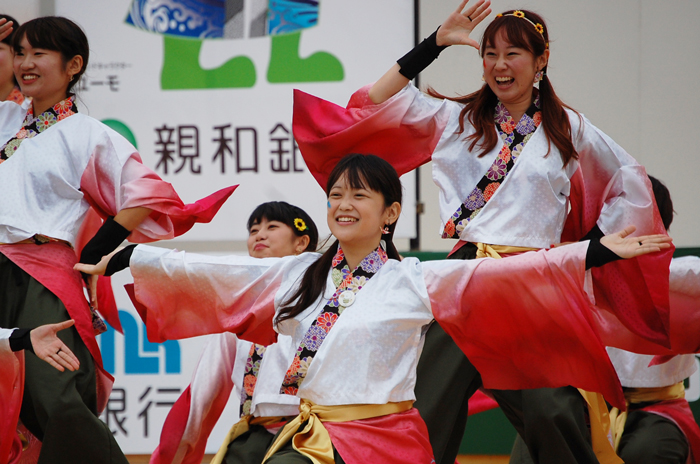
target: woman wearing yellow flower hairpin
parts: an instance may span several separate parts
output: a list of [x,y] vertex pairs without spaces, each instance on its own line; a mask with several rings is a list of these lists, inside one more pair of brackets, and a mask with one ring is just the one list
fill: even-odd
[[[562,242],[584,240],[618,228],[631,214],[641,233],[664,233],[644,168],[611,139],[559,99],[546,72],[550,54],[548,30],[542,16],[527,10],[509,10],[497,15],[486,28],[480,44],[470,34],[491,13],[490,0],[464,0],[433,34],[401,59],[382,78],[355,93],[345,109],[300,92],[295,95],[294,133],[303,155],[323,150],[328,158],[351,150],[376,153],[403,173],[432,160],[433,177],[440,190],[441,237],[458,240],[449,257],[459,260],[487,256],[500,258]],[[557,389],[491,392],[525,441],[536,463],[577,463],[620,462],[606,438],[604,404],[595,396],[566,386]],[[416,405],[428,426],[437,463],[453,463],[463,436],[469,398],[482,385],[479,373],[435,322],[428,331],[418,373]],[[650,341],[663,342],[668,337],[662,321],[669,308],[658,296],[668,294],[668,269],[671,251],[652,257],[637,259],[591,274],[597,297],[618,314],[636,313],[642,306],[652,328],[629,328]],[[483,87],[468,95],[449,99],[430,89],[426,96],[409,82],[451,45],[467,45],[478,50],[483,62]],[[347,121],[343,127],[325,125],[330,121]],[[566,367],[551,365],[552,371]]]

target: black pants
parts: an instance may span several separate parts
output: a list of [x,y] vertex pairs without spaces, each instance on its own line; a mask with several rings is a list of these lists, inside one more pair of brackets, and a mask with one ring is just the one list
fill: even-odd
[[[437,464],[453,464],[458,453],[466,425],[469,399],[482,384],[480,374],[454,342],[437,323],[433,323],[426,334],[425,344],[417,368],[416,398],[415,406],[426,423]],[[544,389],[513,391],[491,391],[506,415],[517,431],[524,436],[528,447],[539,464],[584,463],[598,463],[591,447],[590,434],[585,417],[586,410],[585,402],[576,389],[566,387],[558,389]],[[474,259],[477,248],[468,244],[449,257],[453,259]]]
[[[127,464],[127,461],[110,431],[97,415],[95,368],[91,355],[75,328],[71,327],[58,333],[59,338],[70,348],[80,361],[80,370],[60,372],[30,352],[25,352],[25,383],[20,418],[29,431],[43,442],[38,464],[110,463]],[[0,253],[0,327],[10,328],[14,327],[33,328],[44,324],[62,322],[70,319],[65,306],[55,295]]]
[[[618,450],[618,455],[627,464],[684,464],[688,458],[689,447],[684,435],[680,429],[671,421],[659,415],[642,411],[631,411],[628,417]],[[532,464],[533,461],[522,438],[517,435],[510,461],[511,464]]]

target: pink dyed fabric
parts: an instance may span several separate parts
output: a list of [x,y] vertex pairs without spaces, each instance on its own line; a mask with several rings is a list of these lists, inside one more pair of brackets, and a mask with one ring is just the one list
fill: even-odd
[[156,240],[169,239],[183,234],[197,222],[210,222],[220,207],[233,192],[237,186],[224,188],[192,204],[184,204],[170,184],[164,181],[155,173],[143,164],[138,153],[133,153],[123,166],[118,166],[114,157],[101,156],[97,152],[90,159],[81,180],[81,189],[91,205],[103,219],[117,214],[122,209],[138,207],[145,207],[153,210],[150,216],[130,234],[129,241],[136,243],[144,243]]
[[374,154],[389,161],[400,176],[429,161],[447,123],[447,117],[438,113],[428,114],[421,120],[407,124],[402,120],[412,101],[404,99],[390,99],[381,105],[374,105],[369,98],[368,92],[371,84],[353,94],[347,109],[298,90],[294,90],[293,128],[295,137],[309,169],[321,187],[325,188],[328,176],[340,159],[348,153]]
[[102,359],[94,333],[91,315],[88,304],[83,292],[83,284],[79,272],[72,270],[78,259],[73,250],[64,245],[56,243],[49,243],[42,245],[28,244],[0,245],[0,252],[16,264],[59,298],[66,308],[70,317],[75,320],[75,327],[86,346],[94,359],[97,370],[97,384],[98,410],[102,411],[106,405],[114,380],[112,376],[103,369]]
[[210,338],[197,364],[190,384],[182,394],[168,414],[162,430],[159,445],[151,456],[150,464],[200,464],[204,457],[207,440],[226,405],[233,388],[232,374],[236,353],[236,338],[230,334],[218,334]]
[[[389,161],[401,175],[429,161],[447,123],[447,116],[436,109],[408,120],[408,109],[414,102],[416,94],[396,95],[378,106],[370,101],[368,85],[354,93],[346,109],[299,91],[295,91],[294,114],[294,133],[307,165],[318,182],[324,187],[328,174],[342,156],[354,152],[375,154]],[[597,304],[611,312],[630,330],[645,339],[669,347],[668,266],[673,253],[672,248],[661,253],[613,263],[592,271]],[[578,241],[595,226],[606,203],[613,204],[620,195],[633,193],[625,191],[624,176],[612,173],[589,158],[581,161],[579,168],[571,180],[571,210],[562,235],[562,242]],[[665,234],[644,169],[640,165],[629,169],[642,177],[648,191],[642,193],[651,200],[646,207],[628,212],[629,224],[636,224],[647,234],[654,233]],[[653,228],[640,227],[653,221]],[[617,230],[603,230],[610,234]]]
[[[601,392],[611,404],[624,410],[625,402],[619,381],[598,333],[596,313],[600,310],[591,305],[584,289],[584,262],[588,243],[584,242],[550,250],[526,253],[508,258],[508,274],[503,274],[502,260],[482,259],[474,262],[470,272],[454,272],[449,279],[444,274],[426,275],[426,282],[435,318],[467,356],[481,374],[485,388],[502,389],[524,389],[572,385],[590,391]],[[541,276],[535,279],[522,279],[521,275],[534,275]],[[579,259],[569,259],[576,254]]]
[[21,453],[21,445],[17,436],[16,431],[20,411],[24,380],[24,351],[14,353],[10,351],[8,340],[0,341],[8,345],[5,349],[0,349],[0,411],[3,411],[0,415],[0,463],[16,463]]
[[[630,330],[643,338],[666,347],[670,347],[669,267],[675,247],[657,253],[628,260],[620,260],[602,267],[592,269],[596,305],[611,311]],[[562,242],[577,241],[595,226],[605,203],[614,201],[625,189],[619,177],[609,178],[601,174],[604,170],[598,169],[594,161],[588,160],[587,164],[582,162],[571,180],[571,209],[562,234]],[[666,234],[654,198],[650,183],[643,168],[639,168],[637,175],[641,176],[652,202],[646,210],[629,212],[629,224],[648,225],[650,218],[653,223],[651,228],[645,227],[645,234]],[[609,233],[617,231],[603,231]]]
[[338,452],[347,464],[364,464],[368,463],[383,464],[393,464],[399,462],[424,463],[428,464],[434,462],[432,449],[428,437],[428,432],[424,422],[416,409],[412,409],[406,412],[361,420],[345,422],[324,422],[323,424],[328,431],[332,442]]

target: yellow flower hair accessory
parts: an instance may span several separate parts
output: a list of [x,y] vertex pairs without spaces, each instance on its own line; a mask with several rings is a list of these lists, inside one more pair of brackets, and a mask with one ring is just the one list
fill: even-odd
[[294,221],[294,226],[301,232],[302,232],[308,229],[307,225],[305,223],[301,218],[295,218]]
[[[511,16],[526,20],[528,22],[533,25],[533,26],[542,37],[544,40],[544,26],[540,23],[535,23],[526,17],[524,12],[520,10],[515,10],[511,13],[503,14],[501,13],[497,14],[496,17]],[[547,49],[549,45],[545,40],[545,45]]]

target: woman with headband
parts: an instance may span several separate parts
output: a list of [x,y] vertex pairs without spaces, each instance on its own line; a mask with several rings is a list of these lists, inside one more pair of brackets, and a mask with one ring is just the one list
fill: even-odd
[[[496,16],[486,29],[480,45],[470,34],[491,12],[489,0],[463,1],[435,33],[398,61],[379,81],[356,92],[345,109],[297,91],[295,100],[294,133],[304,157],[339,157],[348,152],[371,152],[383,157],[402,173],[432,160],[433,178],[440,189],[441,237],[458,240],[449,258],[503,257],[568,241],[576,241],[618,229],[629,219],[639,226],[638,233],[664,233],[644,169],[616,143],[558,98],[546,73],[550,54],[547,26],[541,16],[526,10],[510,10]],[[598,418],[598,397],[569,388],[515,392],[493,392],[516,429],[523,435],[536,462],[595,463],[605,455],[616,459],[605,435],[605,420],[589,435],[585,410]],[[481,384],[479,373],[435,323],[427,334],[425,347],[419,367],[416,405],[428,424],[437,463],[453,463],[465,428],[468,399]],[[628,328],[657,343],[667,343],[668,291],[668,267],[671,251],[652,257],[644,257],[591,272],[597,301],[622,317],[640,311],[652,330],[629,323]],[[434,92],[428,97],[409,82],[447,46],[464,44],[478,49],[483,61],[483,86],[472,94],[448,99]]]

